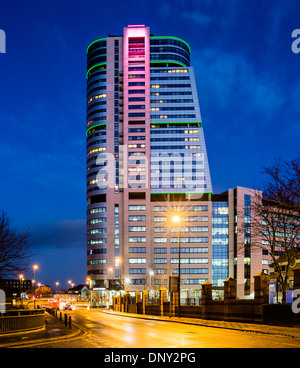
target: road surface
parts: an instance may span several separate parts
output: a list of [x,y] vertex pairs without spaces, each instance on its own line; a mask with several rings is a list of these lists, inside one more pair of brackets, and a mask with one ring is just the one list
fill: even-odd
[[187,348],[191,349],[204,348],[300,348],[300,338],[243,331],[211,327],[191,325],[173,322],[134,318],[107,313],[97,310],[75,310],[67,313],[72,316],[73,325],[74,330],[76,325],[80,325],[84,333],[83,335],[72,339],[68,341],[51,342],[46,344],[41,344],[37,341],[34,347],[59,348],[108,348],[112,349],[121,348],[148,348],[159,349],[167,348]]

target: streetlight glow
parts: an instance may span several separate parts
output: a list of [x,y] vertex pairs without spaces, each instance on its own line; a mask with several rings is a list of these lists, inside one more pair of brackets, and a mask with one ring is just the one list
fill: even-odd
[[172,221],[176,223],[180,223],[180,216],[179,215],[175,215],[172,217]]

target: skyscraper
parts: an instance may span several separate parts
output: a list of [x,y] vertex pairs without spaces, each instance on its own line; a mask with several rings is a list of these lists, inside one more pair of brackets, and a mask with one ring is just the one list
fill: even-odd
[[151,34],[149,28],[143,25],[128,25],[120,36],[110,36],[93,41],[87,48],[87,205],[87,272],[93,288],[100,291],[117,290],[120,284],[128,290],[140,290],[145,287],[152,288],[166,285],[168,275],[178,273],[178,257],[179,229],[171,220],[173,213],[179,213],[184,224],[181,230],[181,242],[184,254],[184,266],[181,270],[184,285],[189,289],[211,278],[211,226],[207,210],[212,212],[211,202],[212,186],[193,67],[190,64],[190,47],[184,40],[171,36],[155,36]]

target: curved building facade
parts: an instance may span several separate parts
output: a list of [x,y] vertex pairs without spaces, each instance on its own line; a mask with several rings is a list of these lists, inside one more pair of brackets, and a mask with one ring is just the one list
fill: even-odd
[[193,67],[190,64],[190,46],[183,40],[176,37],[151,36],[148,26],[133,25],[124,28],[123,35],[98,39],[87,47],[87,124],[86,129],[87,145],[87,274],[93,290],[97,291],[102,299],[107,300],[120,290],[135,291],[145,289],[154,290],[167,285],[169,275],[178,273],[178,228],[170,223],[171,214],[179,211],[186,221],[183,240],[185,253],[182,277],[182,291],[188,293],[197,292],[201,283],[212,278],[211,227],[209,223],[212,211],[211,200],[212,186]]

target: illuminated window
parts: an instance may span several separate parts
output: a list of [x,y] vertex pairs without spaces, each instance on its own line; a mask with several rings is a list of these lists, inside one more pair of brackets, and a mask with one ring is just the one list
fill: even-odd
[[146,258],[129,258],[129,262],[130,264],[134,264],[139,263],[137,264],[146,263]]
[[107,96],[106,94],[99,94],[101,95],[97,95],[90,98],[87,103],[89,104],[90,102],[94,100],[99,98],[103,98]]
[[101,151],[106,151],[106,147],[101,147],[99,148],[98,148],[91,150],[87,153],[87,156],[93,153]]

